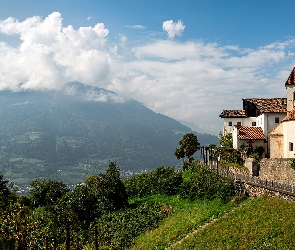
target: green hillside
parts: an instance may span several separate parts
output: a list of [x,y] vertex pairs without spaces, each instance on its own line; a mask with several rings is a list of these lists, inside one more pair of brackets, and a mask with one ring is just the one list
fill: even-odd
[[19,249],[53,248],[72,249],[163,249],[294,249],[295,245],[294,220],[295,203],[266,196],[248,200],[246,195],[240,193],[233,179],[220,176],[215,171],[194,162],[189,170],[181,171],[168,167],[161,167],[149,173],[143,173],[124,180],[120,180],[120,170],[114,163],[110,163],[106,172],[95,176],[89,176],[82,185],[78,185],[71,191],[64,183],[50,180],[32,180],[29,196],[18,196],[14,191],[9,189],[9,183],[0,177],[0,249],[12,249],[13,245]]
[[[98,173],[105,170],[109,161],[115,161],[123,172],[135,172],[154,169],[159,166],[170,166],[180,164],[174,157],[173,153],[184,133],[191,132],[189,128],[170,118],[154,112],[135,100],[123,100],[114,93],[103,89],[86,86],[80,83],[70,83],[64,91],[36,92],[31,91],[23,92],[0,91],[0,172],[11,181],[24,184],[37,177],[61,180],[68,184],[74,184],[83,180],[91,173]],[[202,145],[207,145],[211,143],[217,143],[218,137],[200,133],[199,140]]]
[[[218,207],[216,201],[212,201],[205,204],[200,201],[198,207],[193,203],[185,208],[179,209],[167,219],[162,222],[158,228],[148,232],[138,237],[131,249],[164,249],[170,245],[169,249],[248,249],[295,249],[295,236],[294,227],[295,221],[294,217],[295,209],[295,204],[287,201],[265,196],[251,200],[247,200],[244,204],[236,208],[231,207],[232,211],[224,214],[224,209],[229,207]],[[198,231],[194,232],[196,229],[210,221],[213,221]],[[215,207],[217,215],[211,212]],[[214,217],[218,219],[213,222]],[[206,206],[206,212],[203,211]]]

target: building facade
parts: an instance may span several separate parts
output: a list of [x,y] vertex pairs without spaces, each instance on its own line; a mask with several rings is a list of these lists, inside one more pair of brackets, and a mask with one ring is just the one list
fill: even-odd
[[265,149],[266,157],[275,158],[295,158],[295,67],[294,67],[285,83],[286,93],[287,98],[259,98],[243,99],[243,110],[223,110],[219,117],[224,119],[223,133],[232,133],[233,139],[233,146],[236,150],[243,145],[250,145],[253,147],[263,146]]

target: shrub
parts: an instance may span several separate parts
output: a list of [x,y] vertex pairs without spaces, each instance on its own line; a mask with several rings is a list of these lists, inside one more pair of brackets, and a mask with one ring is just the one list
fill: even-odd
[[133,198],[137,197],[140,198],[155,194],[164,194],[169,195],[176,194],[182,182],[182,175],[180,171],[176,171],[174,167],[162,167],[164,166],[158,168],[150,173],[144,173],[124,180],[124,183],[128,197]]
[[167,207],[171,208],[163,204],[151,202],[146,202],[133,209],[129,209],[121,210],[116,212],[103,215],[100,219],[97,220],[97,239],[101,248],[99,249],[125,249],[130,245],[134,238],[140,234],[157,226],[160,221],[168,215],[171,211],[171,209],[167,209]]
[[206,199],[220,198],[224,202],[228,201],[234,196],[236,189],[234,182],[232,179],[221,176],[217,174],[217,172],[206,167],[195,164],[190,171],[190,175],[189,179],[186,173],[186,178],[185,178],[181,187],[181,197],[190,199],[190,200],[207,198]]

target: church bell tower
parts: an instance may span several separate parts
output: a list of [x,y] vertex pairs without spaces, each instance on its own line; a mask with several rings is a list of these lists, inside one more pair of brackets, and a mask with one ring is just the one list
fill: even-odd
[[287,115],[295,106],[295,67],[294,67],[290,75],[285,84],[285,85],[287,92]]

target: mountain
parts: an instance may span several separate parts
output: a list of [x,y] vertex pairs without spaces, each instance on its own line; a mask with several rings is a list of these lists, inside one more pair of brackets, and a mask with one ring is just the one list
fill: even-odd
[[[115,161],[122,171],[132,173],[144,170],[150,170],[160,166],[170,166],[180,164],[174,157],[173,153],[184,133],[191,132],[191,129],[168,117],[154,112],[135,100],[127,100],[110,91],[104,89],[87,86],[76,82],[67,85],[62,91],[30,91],[20,92],[4,91],[0,92],[0,172],[11,181],[21,184],[26,184],[36,177],[61,180],[68,184],[72,184],[83,181],[89,173],[99,173],[105,170],[109,161]],[[217,136],[201,134],[197,136],[202,145],[213,143],[217,144]]]

